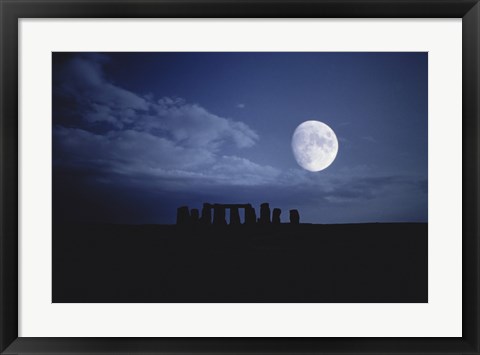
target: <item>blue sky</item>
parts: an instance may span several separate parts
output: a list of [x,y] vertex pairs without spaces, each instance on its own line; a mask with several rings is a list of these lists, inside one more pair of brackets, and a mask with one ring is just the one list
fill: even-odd
[[[302,222],[321,223],[391,222],[426,222],[428,218],[427,192],[428,182],[428,57],[427,53],[53,53],[53,185],[54,219],[65,222],[153,223],[174,223],[176,208],[181,205],[199,208],[203,202],[252,203],[257,207],[264,201],[282,209],[282,221],[287,221],[289,208],[299,209]],[[290,144],[293,130],[305,120],[319,120],[329,125],[340,139],[337,159],[325,170],[314,173],[302,169],[295,161]]]

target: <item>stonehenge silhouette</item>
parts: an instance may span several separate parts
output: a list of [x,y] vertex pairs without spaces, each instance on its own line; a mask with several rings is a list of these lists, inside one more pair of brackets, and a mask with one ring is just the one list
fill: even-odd
[[[188,206],[182,206],[177,208],[177,212],[176,225],[211,225],[218,226],[233,225],[231,226],[241,225],[240,209],[244,209],[244,225],[281,225],[281,208],[274,208],[272,214],[270,208],[269,203],[265,202],[260,205],[260,215],[258,220],[255,209],[250,203],[244,204],[232,204],[204,203],[200,213],[199,209],[193,208],[190,210]],[[290,224],[300,224],[300,216],[298,210],[292,208],[289,212],[289,220]],[[227,223],[226,214],[227,208],[229,211],[229,223]]]

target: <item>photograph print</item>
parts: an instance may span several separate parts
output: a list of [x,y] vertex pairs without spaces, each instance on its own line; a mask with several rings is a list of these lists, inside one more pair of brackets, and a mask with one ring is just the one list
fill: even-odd
[[52,228],[52,303],[428,303],[428,52],[52,52]]

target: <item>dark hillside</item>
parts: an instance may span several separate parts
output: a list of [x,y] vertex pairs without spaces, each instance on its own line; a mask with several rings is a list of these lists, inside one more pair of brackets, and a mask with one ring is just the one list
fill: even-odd
[[185,227],[165,225],[84,225],[54,226],[53,245],[53,302],[427,302],[427,271],[428,263],[427,242],[428,224],[403,224],[295,225],[286,224],[265,226]]

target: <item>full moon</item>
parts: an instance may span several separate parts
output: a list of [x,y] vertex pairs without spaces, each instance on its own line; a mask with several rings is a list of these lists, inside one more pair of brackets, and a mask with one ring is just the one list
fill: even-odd
[[336,157],[338,150],[338,141],[334,132],[329,126],[324,123],[319,121],[310,120],[302,123],[295,129],[291,143],[294,156],[298,164],[303,168],[312,172],[317,172],[325,169],[332,164]]

